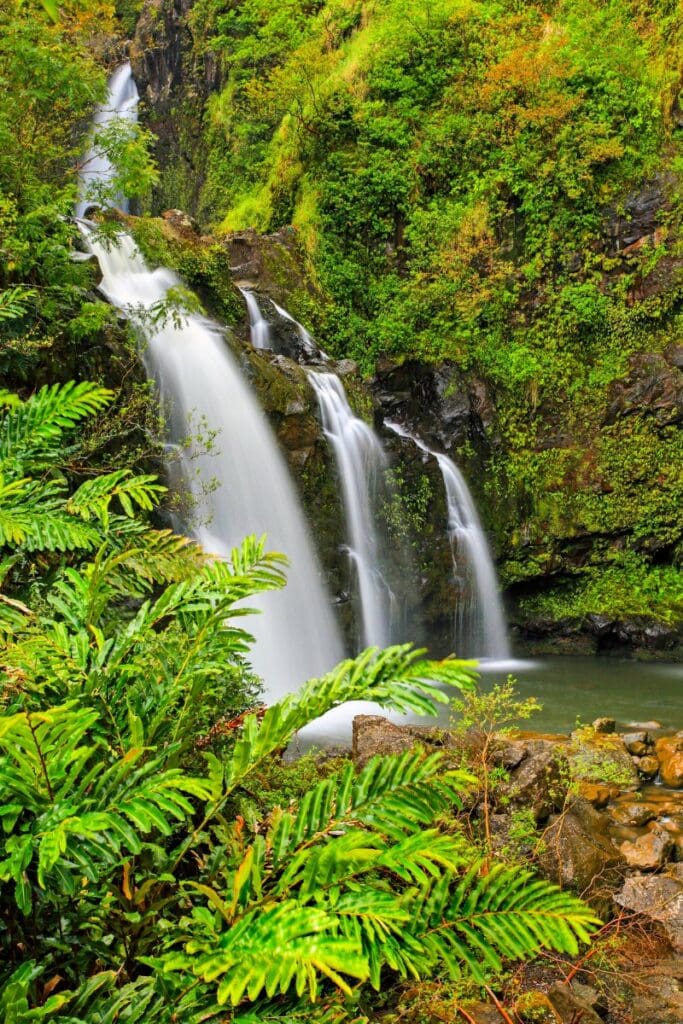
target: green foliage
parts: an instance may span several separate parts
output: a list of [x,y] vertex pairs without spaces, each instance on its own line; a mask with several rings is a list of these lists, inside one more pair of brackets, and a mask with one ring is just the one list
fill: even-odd
[[[441,753],[373,759],[358,775],[349,762],[321,778],[286,808],[276,805],[247,823],[235,810],[300,728],[336,706],[363,698],[397,710],[428,714],[449,699],[443,689],[473,685],[464,662],[429,662],[408,646],[366,651],[258,714],[243,715],[239,734],[227,744],[217,726],[249,699],[249,635],[241,625],[251,596],[284,585],[283,557],[265,552],[264,542],[248,537],[227,562],[206,560],[191,544],[139,521],[158,496],[159,485],[121,470],[88,480],[63,497],[65,514],[90,526],[100,542],[90,561],[54,567],[35,613],[8,594],[8,639],[3,651],[4,690],[0,729],[0,784],[4,840],[0,871],[0,905],[6,922],[0,994],[8,1019],[65,1021],[118,1019],[168,1022],[177,1012],[190,1022],[218,1018],[225,1003],[269,1017],[293,1020],[321,995],[337,992],[334,1019],[348,1019],[342,1002],[360,983],[379,988],[384,968],[405,977],[445,969],[455,977],[467,970],[479,979],[500,968],[503,956],[526,956],[545,946],[574,953],[597,924],[586,906],[548,885],[502,869],[485,870],[460,834],[439,827],[471,782],[469,775],[448,768]],[[2,464],[14,476],[40,468],[44,477],[54,476],[63,435],[110,400],[104,389],[74,384],[44,389],[25,402],[5,394]],[[22,551],[7,535],[8,562]],[[40,994],[43,978],[53,978],[46,998]]]
[[[669,2],[558,0],[530,4],[435,0],[416,9],[400,0],[371,5],[331,0],[313,6],[294,0],[282,7],[244,0],[227,9],[215,0],[197,0],[190,15],[195,57],[219,61],[225,77],[223,92],[209,98],[201,147],[209,170],[198,200],[200,215],[223,230],[270,230],[292,222],[326,302],[313,312],[316,335],[328,352],[354,358],[369,375],[381,357],[455,361],[467,381],[484,379],[496,404],[495,447],[487,462],[481,496],[502,553],[505,582],[516,584],[568,565],[576,538],[586,537],[596,566],[610,559],[603,537],[628,538],[647,560],[678,564],[683,533],[679,430],[640,409],[615,420],[610,412],[615,382],[629,375],[632,355],[664,351],[680,337],[681,164],[676,155],[675,77],[671,70],[681,63],[680,20]],[[636,211],[654,206],[635,246],[616,240]],[[672,622],[679,614],[665,595],[654,613]]]
[[[89,290],[96,281],[92,264],[71,259],[80,235],[71,217],[77,194],[77,172],[85,142],[84,132],[95,106],[106,96],[106,76],[100,59],[115,33],[111,5],[105,0],[64,0],[59,5],[9,0],[0,8],[0,87],[8,99],[0,112],[0,372],[16,386],[43,378],[45,363],[54,359],[52,379],[73,360],[82,361],[84,348],[95,345],[106,324],[103,303],[93,303]],[[138,127],[115,124],[104,132],[99,142],[121,167],[113,187],[136,196],[147,189],[156,174],[147,154],[150,135]],[[58,11],[57,19],[49,18],[43,8]]]
[[[71,551],[75,549],[93,549],[102,542],[101,529],[125,528],[125,521],[133,518],[137,509],[152,510],[156,494],[164,490],[152,475],[136,476],[125,468],[87,481],[71,493],[68,480],[59,463],[69,458],[63,435],[73,430],[80,421],[105,407],[112,397],[108,390],[85,382],[46,386],[23,403],[15,394],[0,393],[0,402],[7,410],[0,424],[0,549],[10,547],[26,551]],[[110,508],[113,501],[120,510],[111,523]]]
[[608,561],[606,565],[588,568],[577,574],[575,579],[519,603],[523,614],[533,616],[551,616],[555,619],[570,618],[581,619],[590,614],[605,614],[610,617],[625,619],[634,616],[652,617],[674,626],[683,619],[683,583],[680,569],[675,566],[652,566],[640,555],[622,553]]

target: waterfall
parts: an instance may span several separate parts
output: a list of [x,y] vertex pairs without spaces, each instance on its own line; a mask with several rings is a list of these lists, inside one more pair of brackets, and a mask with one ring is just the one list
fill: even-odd
[[[339,474],[348,536],[347,550],[357,584],[361,624],[361,646],[387,646],[391,641],[391,628],[394,609],[393,594],[381,571],[378,539],[374,513],[378,488],[387,462],[380,441],[372,429],[352,412],[342,382],[336,374],[309,371],[309,379],[318,401],[324,433],[333,449]],[[270,322],[265,320],[255,295],[247,289],[240,289],[246,301],[249,314],[252,343],[256,348],[273,348]],[[273,307],[279,316],[293,324],[308,356],[318,354],[324,362],[329,358],[319,350],[310,333],[283,308],[271,299]]]
[[[226,346],[220,326],[194,312],[164,317],[164,304],[169,290],[181,282],[168,268],[148,269],[131,236],[124,232],[107,241],[100,238],[94,225],[80,222],[86,244],[99,260],[102,276],[100,289],[107,299],[136,325],[144,344],[142,355],[149,375],[157,381],[167,419],[169,444],[180,454],[182,478],[195,500],[201,520],[192,533],[207,551],[225,558],[247,533],[267,534],[269,547],[286,553],[291,560],[286,590],[260,595],[248,603],[262,611],[248,621],[255,640],[251,661],[255,670],[264,680],[267,698],[274,701],[306,680],[327,671],[343,657],[343,649],[305,522],[285,463],[266,418]],[[216,431],[217,439],[212,447],[186,439],[198,428],[203,433]],[[113,92],[105,112],[107,117],[118,116]],[[121,80],[121,69],[113,76],[112,87]]]
[[271,299],[272,304],[276,311],[280,316],[293,324],[303,345],[305,351],[313,356],[319,354],[325,362],[328,360],[328,356],[319,350],[310,333],[283,308]]
[[[138,91],[133,78],[130,63],[125,63],[118,68],[111,77],[109,83],[109,94],[106,102],[98,107],[93,118],[93,137],[98,129],[116,120],[121,120],[136,123],[137,116]],[[74,211],[77,217],[84,217],[88,209],[97,205],[96,196],[91,197],[89,193],[96,185],[105,185],[112,181],[116,171],[107,157],[98,148],[94,137],[84,159],[79,175],[79,200]],[[122,196],[116,196],[116,204],[124,211],[128,210],[127,200]]]
[[260,307],[256,297],[251,290],[244,288],[238,288],[246,302],[249,317],[251,342],[254,348],[261,350],[272,348],[271,331],[271,323],[264,318]]
[[373,430],[352,412],[343,386],[337,374],[310,371],[309,379],[317,397],[325,435],[333,448],[340,479],[349,541],[348,549],[357,580],[362,626],[362,646],[387,646],[390,642],[392,594],[380,570],[377,532],[374,524],[373,505],[376,489],[386,465],[386,459],[380,442]]
[[452,553],[454,578],[459,594],[454,616],[454,641],[456,653],[464,657],[478,657],[501,661],[509,660],[511,656],[507,636],[504,613],[494,565],[487,540],[473,499],[463,475],[453,461],[446,455],[432,451],[419,439],[394,422],[386,421],[385,426],[401,437],[408,438],[423,451],[436,459],[443,478],[447,505],[447,527]]

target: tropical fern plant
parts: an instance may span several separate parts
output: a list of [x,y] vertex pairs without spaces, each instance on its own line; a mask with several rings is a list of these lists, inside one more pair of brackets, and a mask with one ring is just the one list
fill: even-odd
[[[0,564],[0,584],[13,576],[15,565],[26,557],[27,553],[93,551],[106,542],[120,546],[120,540],[141,529],[137,514],[151,511],[164,488],[152,474],[135,475],[125,467],[87,480],[73,490],[63,467],[72,451],[67,440],[83,420],[103,410],[111,400],[112,392],[95,384],[70,382],[62,385],[45,386],[25,401],[7,391],[0,392],[0,408],[5,409],[0,424],[0,551],[7,555]],[[18,616],[30,614],[24,603],[0,590],[0,630],[12,630],[19,622]]]
[[[254,771],[292,738],[298,728],[335,706],[362,696],[399,709],[430,710],[448,698],[438,684],[468,686],[468,672],[460,662],[427,663],[406,646],[380,652],[368,651],[268,709],[263,716],[249,715],[228,757],[205,753],[206,769],[200,776],[173,766],[174,742],[146,746],[139,722],[121,732],[118,716],[78,701],[42,712],[25,710],[5,717],[0,734],[0,773],[5,797],[4,826],[9,838],[0,876],[12,887],[14,945],[41,949],[40,938],[60,923],[62,941],[42,947],[46,968],[69,980],[51,1020],[71,1001],[82,1001],[84,984],[102,1008],[86,1019],[203,1020],[225,1017],[225,1002],[254,1019],[291,1019],[328,990],[348,996],[363,982],[379,988],[384,970],[420,977],[438,968],[482,978],[505,958],[529,955],[545,946],[574,953],[597,922],[581,902],[524,873],[479,865],[462,835],[439,829],[438,820],[456,806],[472,780],[461,772],[446,770],[442,755],[411,751],[397,758],[376,758],[357,776],[350,766],[316,786],[296,808],[277,809],[252,831],[230,816],[231,800]],[[19,985],[15,971],[7,984]]]
[[[0,726],[0,920],[0,1009],[8,1022],[191,1024],[227,1019],[246,1024],[267,1021],[359,1022],[356,998],[361,987],[380,988],[386,978],[467,972],[482,981],[510,958],[529,956],[545,946],[573,954],[598,923],[583,903],[524,872],[483,864],[451,819],[474,780],[449,768],[441,753],[374,758],[359,774],[349,765],[314,786],[296,806],[278,809],[248,825],[236,810],[241,795],[262,767],[281,754],[301,728],[333,708],[360,698],[404,712],[432,715],[453,687],[465,691],[473,684],[470,664],[451,660],[431,662],[409,646],[365,651],[266,709],[232,718],[257,701],[248,659],[252,639],[244,624],[253,597],[285,584],[284,556],[267,552],[264,539],[247,538],[228,561],[208,559],[189,541],[151,528],[145,518],[162,490],[154,478],[117,470],[70,488],[63,466],[67,433],[110,400],[104,389],[76,384],[43,389],[25,402],[5,394],[0,439],[0,517],[3,644]],[[16,566],[32,551],[59,552],[62,547],[82,554],[53,559],[34,608],[12,586]]]

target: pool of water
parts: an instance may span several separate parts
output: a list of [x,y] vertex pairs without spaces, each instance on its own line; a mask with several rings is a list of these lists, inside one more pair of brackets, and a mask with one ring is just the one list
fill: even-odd
[[[586,724],[601,716],[616,718],[618,729],[655,720],[667,731],[683,730],[683,664],[647,663],[609,658],[557,656],[540,659],[480,665],[480,686],[487,691],[510,675],[516,680],[519,698],[535,697],[543,707],[523,727],[537,731],[569,733],[579,721]],[[313,745],[322,747],[350,745],[351,724],[355,714],[387,714],[376,705],[355,703],[337,709],[302,732],[296,745],[299,750]],[[399,715],[389,715],[392,721],[448,725],[453,715],[451,708],[443,707],[437,719],[408,719]]]
[[567,732],[574,728],[577,718],[584,724],[603,716],[615,718],[619,726],[656,721],[669,730],[683,729],[683,664],[647,663],[603,657],[564,657],[558,656],[514,663],[508,666],[481,666],[481,684],[486,690],[510,674],[515,679],[520,697],[535,697],[543,707],[530,721],[530,728],[548,731]]

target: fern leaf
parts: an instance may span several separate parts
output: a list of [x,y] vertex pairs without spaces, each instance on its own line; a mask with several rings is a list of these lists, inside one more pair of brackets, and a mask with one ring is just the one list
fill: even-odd
[[57,442],[64,431],[74,428],[82,418],[91,416],[105,408],[113,396],[113,392],[92,383],[71,381],[64,384],[46,385],[25,402],[11,406],[0,427],[0,464],[18,462],[29,454],[34,456]]

